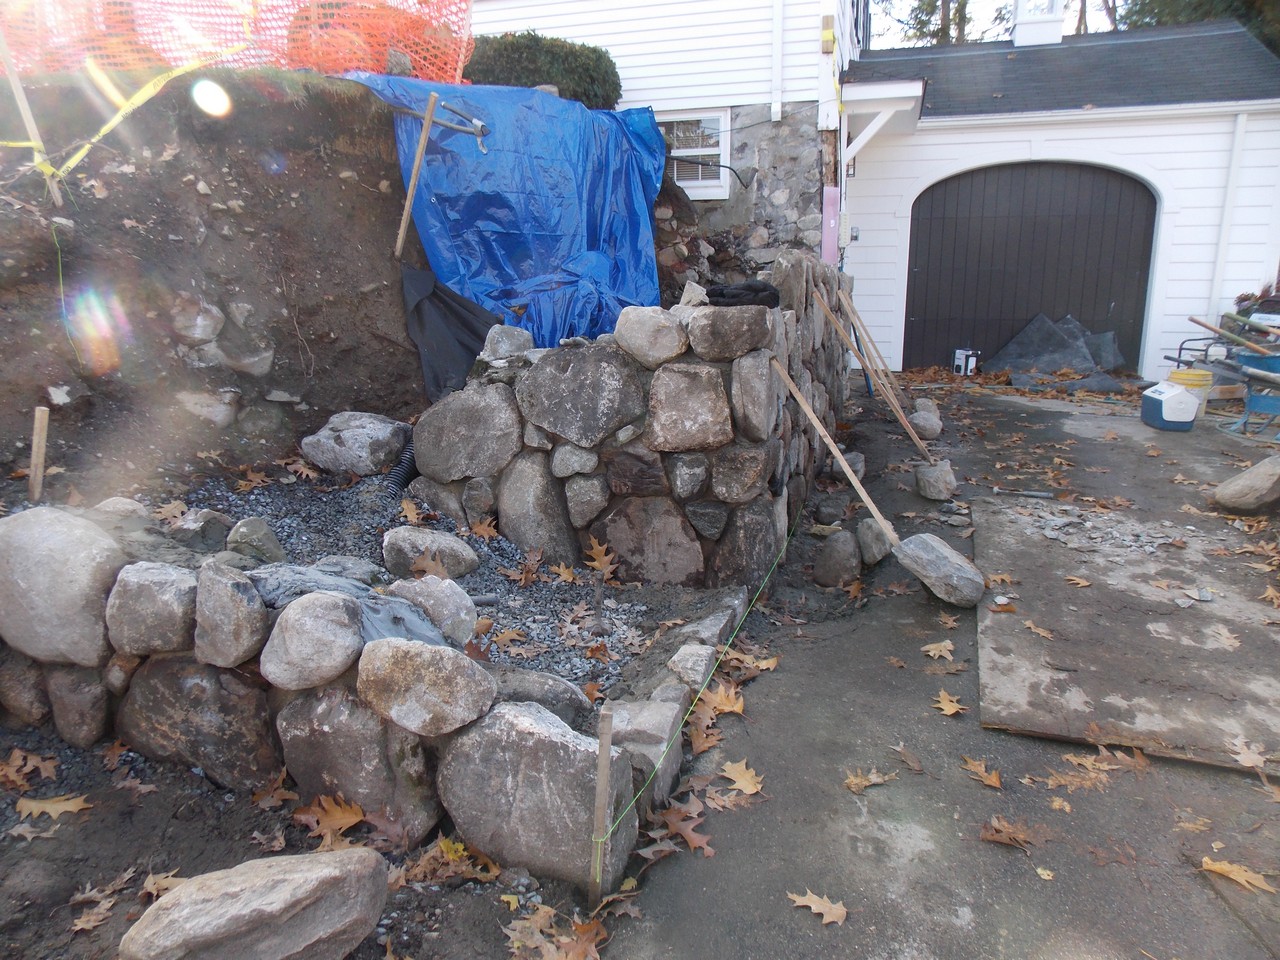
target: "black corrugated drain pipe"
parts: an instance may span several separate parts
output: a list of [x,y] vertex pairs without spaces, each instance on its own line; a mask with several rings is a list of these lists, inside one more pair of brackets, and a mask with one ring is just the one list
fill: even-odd
[[411,437],[406,444],[398,461],[384,477],[388,494],[397,497],[401,497],[406,488],[419,474],[415,459],[413,442]]

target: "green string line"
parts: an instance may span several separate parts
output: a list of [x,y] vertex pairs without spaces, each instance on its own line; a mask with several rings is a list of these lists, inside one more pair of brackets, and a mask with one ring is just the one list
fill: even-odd
[[783,545],[774,560],[766,576],[734,628],[718,657],[711,672],[698,690],[685,714],[675,735],[668,740],[652,772],[641,787],[611,825],[603,837],[593,837],[592,841],[596,846],[597,857],[602,857],[604,844],[618,828],[625,816],[636,804],[645,790],[657,774],[663,760],[674,745],[682,740],[684,727],[721,663],[731,648],[746,619],[771,579],[794,536],[803,514],[803,507],[798,513]]
[[64,331],[75,355],[80,373],[84,372],[83,362],[72,334],[66,303],[63,270],[62,250],[58,238],[56,225],[52,225],[50,229],[57,252],[59,286],[62,320]]

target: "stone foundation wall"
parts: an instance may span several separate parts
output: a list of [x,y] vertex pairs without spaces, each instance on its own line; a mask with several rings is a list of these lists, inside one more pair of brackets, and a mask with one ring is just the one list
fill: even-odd
[[620,578],[660,584],[758,586],[783,546],[790,523],[801,509],[825,453],[821,440],[769,364],[772,357],[784,358],[788,371],[829,430],[843,404],[846,352],[816,302],[815,293],[834,305],[841,275],[811,255],[789,250],[777,258],[770,276],[782,295],[780,308],[692,306],[626,309],[612,335],[551,350],[533,350],[524,330],[496,327],[466,388],[441,400],[420,416],[413,434],[419,477],[410,491],[463,525],[496,515],[499,532],[526,551],[540,550],[549,562],[576,564],[593,538],[616,552]]

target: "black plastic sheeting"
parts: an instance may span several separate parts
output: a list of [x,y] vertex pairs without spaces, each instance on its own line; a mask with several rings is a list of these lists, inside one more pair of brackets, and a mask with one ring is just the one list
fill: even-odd
[[489,329],[501,321],[495,315],[444,286],[432,271],[414,269],[402,265],[402,281],[408,334],[418,348],[427,398],[432,404],[449,392],[464,387],[468,373],[482,349]]
[[[443,85],[407,78],[354,72],[346,76],[365,84],[390,105],[422,113],[430,93],[488,125],[483,152],[475,135],[434,127],[428,143],[411,212],[427,257],[441,284],[495,313],[503,322],[530,330],[537,346],[554,346],[570,336],[593,338],[612,331],[621,310],[628,305],[657,306],[659,293],[652,213],[665,161],[665,144],[650,109],[600,112],[534,89]],[[395,118],[396,140],[406,185],[423,124],[420,118],[400,113]],[[457,117],[439,111],[439,117],[456,121]]]

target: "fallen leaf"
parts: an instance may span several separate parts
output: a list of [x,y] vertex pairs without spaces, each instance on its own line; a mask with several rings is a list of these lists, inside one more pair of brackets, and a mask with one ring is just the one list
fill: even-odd
[[1163,455],[1163,451],[1157,447],[1152,446],[1147,449],[1145,456],[1155,458]]
[[110,913],[116,902],[115,898],[109,898],[99,902],[93,907],[84,911],[73,923],[71,927],[71,932],[90,931],[110,920]]
[[906,748],[904,742],[900,742],[896,747],[891,748],[898,756],[900,761],[912,772],[918,774],[924,774],[923,766],[920,760],[913,752]]
[[103,758],[104,766],[107,770],[112,771],[116,770],[122,756],[128,749],[121,740],[117,740],[109,746],[103,749]]
[[287,769],[282,767],[276,777],[268,788],[254,791],[251,795],[251,802],[263,810],[271,810],[282,806],[284,802],[299,799],[298,794],[284,787],[284,781],[287,774]]
[[860,598],[864,590],[864,584],[860,579],[849,583],[842,583],[840,587],[848,596],[850,600],[856,600]]
[[1196,485],[1197,481],[1187,478],[1178,472],[1172,479],[1172,483],[1180,485]]
[[1055,879],[1055,875],[1053,871],[1043,867],[1036,867],[1036,873],[1042,880],[1051,881]]
[[496,525],[494,516],[486,516],[476,523],[471,525],[469,533],[486,541],[493,539],[499,535]]
[[1275,894],[1277,890],[1270,885],[1262,875],[1242,865],[1226,861],[1215,861],[1205,855],[1202,859],[1202,870],[1215,873],[1227,877],[1249,890],[1259,890]]
[[1048,640],[1054,640],[1055,638],[1052,632],[1045,628],[1039,627],[1032,620],[1028,619],[1023,621],[1023,626],[1032,632],[1041,637]]
[[921,670],[925,674],[933,676],[950,676],[968,671],[968,667],[967,663],[959,662],[952,662],[938,661],[926,664]]
[[944,658],[949,661],[953,660],[952,652],[955,648],[953,643],[948,640],[943,640],[938,642],[927,644],[920,648],[927,656],[935,660],[940,658]]
[[1148,583],[1152,586],[1158,589],[1167,591],[1171,585],[1171,581],[1161,579],[1163,580],[1149,580]]
[[738,790],[747,795],[751,795],[760,792],[762,785],[762,777],[749,767],[745,759],[735,763],[726,763],[721,767],[720,775],[731,781],[732,788]]
[[960,705],[959,701],[943,689],[941,689],[932,706],[946,716],[950,716],[966,712],[969,707]]
[[440,559],[438,551],[425,551],[414,560],[410,567],[410,571],[416,579],[421,579],[427,576],[434,576],[442,580],[452,580],[447,568]]
[[142,898],[150,897],[157,900],[170,891],[186,882],[187,878],[176,877],[177,869],[161,874],[148,874],[144,881],[140,894]]
[[257,471],[246,465],[242,465],[240,469],[244,472],[245,479],[238,481],[235,487],[236,492],[245,493],[270,484],[274,481],[264,473]]
[[41,815],[47,815],[55,822],[61,815],[91,809],[94,805],[87,802],[84,795],[63,795],[55,797],[39,800],[24,797],[16,800],[15,809],[21,821],[29,817],[33,819]]
[[744,700],[737,685],[717,680],[717,684],[715,690],[705,690],[699,699],[700,703],[705,702],[717,716],[725,713],[744,714]]
[[1070,802],[1060,796],[1056,796],[1051,799],[1050,805],[1052,809],[1069,814],[1073,811]]
[[1267,761],[1266,748],[1263,744],[1251,743],[1242,736],[1238,736],[1233,740],[1227,741],[1227,747],[1233,751],[1233,759],[1242,766],[1262,770],[1265,766]]
[[405,520],[408,525],[415,526],[423,526],[427,521],[427,514],[419,508],[415,502],[409,498],[403,498],[401,502],[401,509],[398,515]]
[[907,665],[906,662],[895,656],[890,656],[885,658],[886,662],[893,667],[901,669],[905,669]]
[[694,796],[683,804],[674,802],[658,814],[658,818],[667,828],[671,834],[680,836],[686,843],[690,850],[700,850],[704,857],[711,857],[716,854],[709,844],[709,836],[697,833],[696,828],[706,819],[700,815],[704,806]]
[[565,564],[548,566],[549,571],[557,577],[556,583],[575,583],[579,582],[579,578],[573,568]]
[[619,655],[612,652],[603,640],[594,643],[586,648],[583,655],[587,658],[594,659],[606,664],[620,659]]
[[1049,777],[1030,776],[1029,780],[1043,783],[1050,789],[1065,787],[1070,795],[1077,790],[1091,790],[1102,791],[1110,782],[1110,777],[1106,772],[1100,771],[1060,771],[1049,769]]
[[968,771],[971,779],[975,780],[986,786],[996,789],[1002,789],[1001,774],[996,770],[987,771],[985,760],[977,760],[966,756],[962,756],[963,763],[961,769]]
[[5,835],[10,836],[30,842],[36,839],[43,839],[53,837],[59,825],[55,824],[44,831],[37,831],[33,824],[21,823],[6,831]]
[[158,786],[144,783],[130,773],[127,777],[118,781],[113,784],[114,788],[132,792],[134,804],[139,803],[142,796],[158,791]]
[[606,698],[598,682],[593,681],[585,684],[581,687],[582,692],[592,703]]
[[1257,599],[1271,603],[1273,607],[1280,609],[1280,591],[1273,586],[1268,586],[1264,591]]
[[173,500],[159,507],[152,511],[152,516],[165,522],[171,526],[175,526],[188,511],[187,505],[183,501]]
[[322,837],[330,843],[347,830],[364,820],[364,810],[357,804],[347,803],[340,793],[336,798],[328,795],[319,796],[309,804],[294,810],[292,816],[294,821],[309,828],[311,837]]
[[938,622],[946,629],[954,629],[958,628],[958,615],[954,615],[943,612],[939,615]]
[[873,766],[869,773],[864,774],[862,768],[858,768],[856,773],[851,773],[846,770],[847,775],[844,784],[854,795],[862,795],[864,790],[872,786],[881,785],[892,780],[899,779],[896,772],[881,774]]
[[282,464],[286,469],[300,478],[308,480],[316,480],[320,475],[319,470],[300,458],[294,458]]
[[993,613],[1016,613],[1018,608],[1012,603],[1007,602],[1005,603],[988,605],[988,610]]
[[797,907],[808,908],[815,914],[821,916],[823,925],[831,923],[842,925],[847,916],[847,911],[842,901],[834,903],[824,896],[820,897],[806,888],[806,893],[802,896],[788,892],[787,896]]
[[602,544],[591,534],[589,548],[586,552],[588,559],[584,565],[599,572],[602,576],[605,582],[609,582],[613,577],[618,566],[616,555],[611,552],[606,544]]
[[1107,430],[1100,439],[1104,441],[1116,441],[1120,439],[1120,434],[1119,434],[1113,430]]
[[1061,758],[1077,767],[1090,772],[1107,771],[1112,771],[1120,769],[1120,764],[1112,762],[1100,754],[1096,757],[1077,754],[1064,754]]
[[987,579],[988,585],[1011,585],[1015,583],[1014,579],[1009,574],[1001,573],[990,575]]
[[1084,588],[1092,585],[1091,581],[1079,576],[1068,576],[1063,579],[1069,584],[1079,588]]
[[980,830],[980,840],[1013,846],[1030,855],[1030,846],[1042,844],[1048,839],[1048,830],[1042,826],[1036,825],[1028,826],[1024,821],[1012,822],[1000,815],[995,815],[987,822],[983,824]]
[[1206,634],[1209,640],[1218,646],[1231,650],[1235,650],[1240,646],[1239,635],[1233,633],[1225,626],[1221,624],[1214,624],[1207,629]]
[[286,842],[283,833],[283,829],[278,827],[274,833],[270,834],[265,834],[259,831],[254,831],[251,836],[251,841],[269,852],[277,852],[284,849]]

